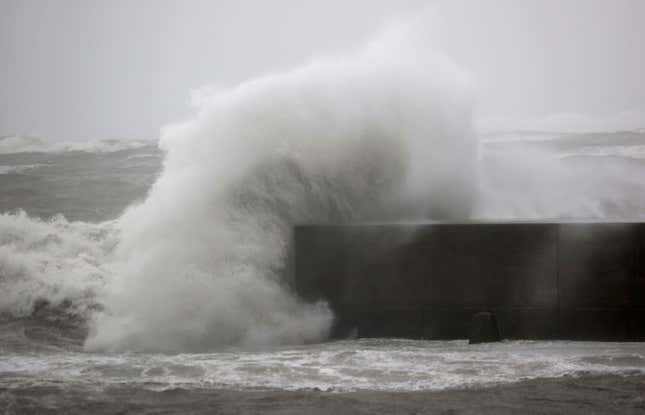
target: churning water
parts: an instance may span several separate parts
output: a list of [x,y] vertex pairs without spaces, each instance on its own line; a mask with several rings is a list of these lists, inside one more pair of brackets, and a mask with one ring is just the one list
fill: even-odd
[[483,137],[473,127],[469,77],[441,54],[428,49],[415,29],[395,27],[354,55],[319,61],[283,74],[272,75],[203,97],[193,120],[164,128],[160,142],[109,142],[48,145],[36,139],[11,137],[0,140],[0,219],[0,385],[4,387],[45,383],[80,385],[130,384],[151,388],[187,387],[370,390],[426,390],[585,372],[645,372],[645,347],[629,343],[512,342],[472,347],[460,341],[349,340],[324,344],[333,315],[325,304],[305,304],[290,291],[282,276],[292,225],[300,223],[349,223],[372,221],[471,218],[518,219],[562,218],[633,219],[645,217],[645,131],[564,134],[506,133]]

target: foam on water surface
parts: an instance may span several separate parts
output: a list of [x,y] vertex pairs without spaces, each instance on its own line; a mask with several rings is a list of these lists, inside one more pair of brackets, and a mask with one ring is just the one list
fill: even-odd
[[[30,214],[10,213],[0,214],[0,313],[16,318],[31,316],[44,303],[63,308],[88,324],[85,349],[103,352],[208,352],[230,346],[259,348],[322,342],[327,338],[333,316],[325,303],[306,303],[291,292],[286,271],[293,225],[311,223],[344,224],[372,222],[487,219],[504,220],[571,218],[600,219],[645,217],[645,167],[633,158],[642,148],[623,150],[608,158],[606,147],[595,157],[561,157],[573,148],[614,144],[626,147],[643,144],[643,132],[579,134],[555,139],[547,133],[526,141],[540,144],[527,149],[507,143],[479,143],[474,129],[470,76],[434,46],[426,31],[432,21],[400,21],[353,53],[314,61],[292,70],[250,80],[235,87],[204,93],[191,120],[164,128],[160,143],[163,155],[147,142],[108,142],[50,145],[32,137],[8,137],[0,140],[0,160],[3,166],[42,165],[21,173],[6,171],[0,175],[0,200],[4,211],[25,208]],[[54,216],[63,211],[70,220]]]
[[479,387],[528,379],[588,374],[645,374],[645,343],[632,343],[515,341],[472,346],[463,341],[421,341],[386,339],[341,341],[317,345],[278,348],[268,351],[249,351],[231,350],[214,353],[172,355],[132,353],[127,354],[57,353],[17,355],[7,354],[0,357],[0,385],[7,387],[65,382],[71,385],[80,384],[102,387],[117,384],[129,384],[156,390],[174,388],[277,389],[292,390],[316,388],[336,392],[361,390],[404,391],[437,390],[452,388]]

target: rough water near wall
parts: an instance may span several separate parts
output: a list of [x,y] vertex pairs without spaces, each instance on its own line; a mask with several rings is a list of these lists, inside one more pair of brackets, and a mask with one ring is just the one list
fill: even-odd
[[[62,301],[43,292],[79,291],[96,304],[82,306],[90,330],[85,346],[88,350],[132,350],[199,351],[232,345],[251,347],[324,341],[333,316],[325,304],[305,304],[292,294],[283,278],[292,225],[299,223],[345,223],[408,217],[441,217],[449,215],[468,215],[473,205],[477,145],[472,125],[468,77],[445,57],[424,47],[417,27],[396,26],[353,55],[318,61],[284,74],[273,75],[243,83],[233,89],[202,98],[196,117],[186,123],[165,127],[159,144],[164,154],[162,170],[143,201],[134,204],[112,223],[102,223],[103,234],[83,239],[89,253],[87,261],[98,269],[83,283],[75,279],[50,281],[38,275],[49,259],[36,257],[40,268],[32,270],[26,258],[15,273],[22,284],[36,284],[23,309],[40,297],[56,306]],[[39,235],[18,235],[10,249],[29,255],[33,237],[44,247],[43,256],[51,246],[55,251],[54,264],[74,276],[80,268],[66,263],[65,253],[67,241],[43,242],[57,227],[78,228],[59,219],[60,224],[33,221]],[[106,234],[117,239],[115,243],[105,243]],[[24,223],[30,222],[25,215],[16,217]],[[66,297],[74,306],[78,296]],[[93,153],[106,153],[100,146]]]
[[[203,96],[194,119],[164,128],[160,142],[66,144],[54,146],[32,138],[10,137],[0,140],[0,292],[0,389],[17,391],[63,384],[72,391],[91,386],[110,389],[122,384],[149,391],[220,389],[237,390],[317,388],[340,392],[360,390],[413,391],[485,386],[533,378],[591,374],[644,374],[645,350],[640,343],[511,342],[471,347],[460,341],[349,340],[324,344],[333,316],[325,303],[308,304],[295,296],[284,276],[292,225],[304,223],[343,223],[456,219],[642,219],[645,214],[645,131],[576,133],[504,131],[486,135],[474,130],[469,76],[442,54],[427,47],[422,33],[413,27],[396,26],[352,55],[317,61],[292,71],[251,80],[234,88]],[[12,395],[0,393],[0,402],[11,404]]]

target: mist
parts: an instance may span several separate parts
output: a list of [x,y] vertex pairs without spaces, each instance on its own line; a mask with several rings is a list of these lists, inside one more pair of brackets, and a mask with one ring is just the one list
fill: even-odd
[[[633,42],[640,28],[629,23],[643,8],[627,0],[611,10],[599,2],[529,2],[519,3],[438,2],[434,8],[400,7],[386,1],[369,7],[359,2],[342,9],[336,5],[297,9],[294,3],[279,3],[264,14],[247,4],[199,3],[177,10],[177,3],[116,3],[107,10],[103,3],[84,2],[68,8],[24,2],[3,2],[13,17],[5,30],[11,63],[2,79],[10,100],[3,100],[2,127],[8,131],[42,130],[47,138],[61,141],[108,136],[158,136],[163,161],[155,183],[118,217],[95,224],[4,213],[0,225],[8,236],[0,255],[6,275],[0,311],[18,316],[29,315],[44,300],[88,324],[87,351],[208,351],[230,346],[254,348],[325,341],[335,317],[325,303],[306,303],[291,291],[285,272],[293,225],[330,224],[447,220],[619,220],[645,217],[645,175],[641,161],[642,131],[618,131],[640,128],[642,55]],[[24,153],[71,153],[80,158],[125,151],[128,176],[143,171],[141,154],[128,154],[124,145],[49,145],[38,139],[11,137],[1,146],[7,158]],[[37,14],[43,19],[37,30],[25,31],[24,20]],[[208,19],[216,5],[221,21]],[[240,24],[224,21],[238,15]],[[131,150],[147,146],[135,141]],[[599,46],[583,48],[588,40]],[[337,28],[329,22],[339,16]]]
[[[0,74],[0,135],[31,134],[50,140],[92,140],[108,138],[159,138],[161,126],[191,117],[190,91],[210,85],[214,88],[225,88],[268,73],[277,73],[318,58],[346,53],[359,47],[396,17],[421,14],[429,5],[428,1],[332,1],[324,2],[283,0],[269,3],[250,1],[162,1],[0,0],[0,56],[4,56]],[[547,120],[606,118],[611,129],[642,128],[645,109],[645,84],[640,80],[645,68],[642,40],[645,36],[645,5],[637,0],[576,0],[435,1],[431,4],[439,18],[426,28],[432,32],[432,43],[473,76],[476,117],[498,129],[541,126]],[[549,127],[571,129],[570,122],[550,123]]]

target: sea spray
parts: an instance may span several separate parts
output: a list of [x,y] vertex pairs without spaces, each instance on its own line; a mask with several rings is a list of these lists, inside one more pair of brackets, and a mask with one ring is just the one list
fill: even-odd
[[86,319],[97,308],[96,296],[111,279],[109,269],[106,265],[118,239],[117,232],[112,223],[92,224],[81,222],[68,222],[62,215],[45,220],[28,217],[23,211],[15,214],[0,214],[0,304],[0,315],[19,317],[29,316],[37,305],[45,301],[52,309],[65,304],[63,312],[72,317]]
[[[304,304],[290,292],[284,270],[292,226],[301,223],[354,223],[372,221],[424,221],[430,219],[584,219],[621,220],[645,217],[645,168],[642,145],[645,135],[640,131],[570,135],[514,132],[510,141],[503,137],[475,143],[470,114],[470,91],[468,78],[446,58],[427,47],[421,31],[399,24],[353,56],[318,61],[293,71],[249,81],[231,90],[198,94],[201,105],[193,120],[164,129],[161,145],[166,154],[163,172],[145,200],[115,221],[95,224],[69,221],[59,216],[48,220],[8,213],[0,215],[0,316],[33,318],[46,305],[62,318],[80,318],[91,326],[87,349],[175,351],[211,350],[228,345],[258,347],[277,344],[310,342],[324,339],[333,317],[325,304]],[[76,147],[50,153],[53,160],[61,160],[61,169],[46,172],[58,181],[75,171],[67,157]],[[44,151],[40,144],[16,139],[7,152]],[[92,145],[74,156],[76,161],[105,150]],[[106,206],[98,201],[91,208],[101,212]],[[5,161],[18,160],[14,154],[5,154]],[[79,193],[93,181],[79,183]],[[122,167],[113,165],[110,175]]]
[[[638,220],[645,217],[645,163],[640,159],[638,146],[624,145],[618,141],[621,134],[605,133],[601,136],[614,150],[621,150],[622,155],[616,157],[611,151],[606,155],[595,155],[587,150],[593,150],[593,142],[599,140],[596,134],[581,135],[574,146],[566,142],[572,138],[564,135],[544,140],[486,143],[482,147],[479,171],[477,204],[473,217],[479,219],[506,220],[603,220],[607,221]],[[645,143],[645,135],[641,134],[636,139]]]
[[410,217],[420,218],[469,215],[473,195],[476,145],[472,128],[468,78],[446,58],[425,48],[417,27],[397,26],[353,56],[318,61],[290,72],[248,81],[233,89],[201,99],[202,105],[193,120],[165,128],[160,144],[166,153],[163,171],[144,202],[128,210],[118,222],[121,237],[113,265],[113,278],[99,299],[106,309],[95,316],[86,345],[87,349],[184,351],[207,350],[227,345],[256,346],[319,341],[325,339],[333,317],[325,304],[303,304],[289,289],[283,276],[292,225],[300,223],[342,223]]

